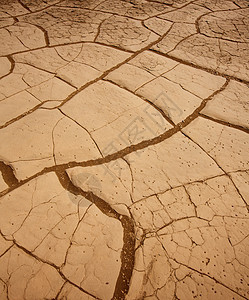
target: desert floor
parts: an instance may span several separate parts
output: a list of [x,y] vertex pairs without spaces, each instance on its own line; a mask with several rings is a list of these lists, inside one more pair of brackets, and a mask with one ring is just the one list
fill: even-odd
[[249,298],[249,34],[249,1],[243,0],[39,0],[1,0],[0,5],[0,294],[0,300],[34,300],[39,299],[100,300],[188,300],[192,299],[217,300],[240,300]]

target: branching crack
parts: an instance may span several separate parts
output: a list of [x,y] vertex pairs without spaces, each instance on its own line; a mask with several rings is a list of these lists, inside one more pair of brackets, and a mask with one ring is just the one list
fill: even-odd
[[119,300],[124,299],[128,291],[131,277],[134,265],[135,253],[135,231],[133,222],[128,216],[119,214],[106,202],[102,199],[91,192],[86,192],[74,185],[65,171],[57,171],[56,173],[60,182],[63,187],[71,193],[75,195],[80,195],[84,197],[98,207],[100,211],[109,217],[115,218],[121,222],[124,232],[123,243],[123,248],[121,254],[121,267],[119,275],[116,284],[115,290],[113,295],[112,300]]

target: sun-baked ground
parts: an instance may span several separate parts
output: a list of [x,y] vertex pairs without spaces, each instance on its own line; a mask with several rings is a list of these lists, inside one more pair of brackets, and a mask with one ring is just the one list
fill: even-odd
[[243,0],[51,0],[1,0],[0,7],[0,272],[0,300],[34,300],[39,299],[100,300],[187,300],[194,299],[217,300],[232,299],[240,300],[249,298],[249,87],[249,1]]

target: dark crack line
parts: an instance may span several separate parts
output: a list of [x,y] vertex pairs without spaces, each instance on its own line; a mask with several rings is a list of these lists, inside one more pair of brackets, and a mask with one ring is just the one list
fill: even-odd
[[196,69],[202,70],[211,74],[219,76],[227,79],[231,79],[248,85],[249,83],[249,81],[241,79],[237,77],[225,74],[226,73],[221,73],[215,70],[203,67],[181,59],[168,54],[163,53],[157,50],[151,49],[148,50],[158,54],[165,57],[178,62],[185,65],[192,67]]
[[156,32],[152,29],[145,25],[144,21],[146,20],[142,20],[141,23],[146,29],[152,32],[158,36],[160,36],[160,34]]
[[83,216],[80,217],[79,212],[79,207],[81,200],[78,203],[77,212],[78,218],[79,220],[77,224],[74,229],[73,233],[71,234],[70,243],[70,244],[67,250],[64,258],[64,262],[62,263],[60,267],[63,268],[65,267],[67,261],[69,250],[70,250],[72,245],[73,245],[73,242],[72,241],[74,237],[76,232],[78,229],[80,225],[80,224],[88,212],[90,208],[91,208],[93,204],[89,205],[85,211],[83,215]]
[[246,44],[246,45],[248,44],[246,40],[242,41],[229,39],[222,36],[222,35],[218,37],[216,36],[212,36],[205,33],[201,33],[201,31],[199,34],[209,38],[212,39],[216,39],[224,41],[227,41],[232,43],[241,44]]
[[234,181],[231,174],[234,173],[235,173],[237,172],[233,172],[231,173],[227,173],[227,175],[231,181],[237,192],[245,204],[246,207],[248,212],[249,212],[249,206],[247,202],[244,198],[237,186]]
[[[160,75],[155,76],[150,70],[145,70],[149,73],[155,77],[151,79],[152,80],[147,81],[140,86],[134,90],[134,93],[136,93],[141,89],[148,84],[161,77],[162,77],[166,78],[166,74],[173,70],[178,66],[180,65],[179,63],[177,64],[176,65],[165,72],[158,74]],[[138,68],[140,67],[135,66]]]
[[167,52],[168,55],[170,55],[170,53],[174,51],[179,45],[188,39],[198,34],[196,33],[192,33],[194,34],[191,34],[185,37],[178,42],[174,47],[174,48]]
[[15,62],[11,55],[7,55],[6,57],[9,61],[11,65],[10,72],[9,70],[8,74],[4,75],[1,77],[0,76],[0,80],[6,77],[12,73],[15,67]]
[[58,120],[54,126],[51,133],[52,145],[52,153],[55,166],[56,164],[57,166],[56,157],[56,145],[54,139],[55,139],[54,134],[55,130],[57,126],[60,122],[60,121],[64,119],[64,116]]
[[59,108],[58,110],[67,118],[71,120],[80,127],[87,132],[90,138],[95,145],[99,152],[103,159],[103,157],[104,157],[98,145],[94,139],[89,131],[79,123],[75,120],[65,113]]
[[86,192],[74,185],[65,171],[56,171],[56,174],[61,184],[66,190],[75,195],[80,195],[84,197],[98,207],[99,210],[104,214],[109,217],[115,218],[121,222],[123,229],[123,246],[121,254],[121,267],[119,275],[116,283],[115,290],[113,295],[112,300],[123,300],[128,292],[129,288],[130,281],[132,274],[134,266],[135,256],[135,233],[134,224],[132,220],[128,216],[119,214],[106,202],[102,199],[91,192]]
[[[118,87],[127,91],[133,95],[139,98],[150,105],[158,111],[166,120],[169,123],[173,126],[175,126],[175,123],[166,115],[164,111],[157,106],[152,102],[144,97],[140,95],[135,93],[128,89],[124,87],[119,85],[111,80],[107,79],[104,78],[103,80],[108,82]],[[155,78],[151,79],[153,80],[157,79]],[[137,90],[141,88],[139,86],[139,88]],[[146,84],[149,82],[145,83]]]
[[[186,133],[182,131],[180,132],[193,143],[200,148],[203,152],[204,153],[211,159],[224,174],[228,176],[227,172],[221,167],[212,155],[208,152],[197,142],[193,139]],[[214,146],[212,149],[213,151]]]
[[58,298],[60,295],[67,282],[64,282],[57,294],[53,300],[58,300]]
[[25,9],[29,11],[29,13],[33,13],[32,12],[28,6],[24,4],[21,0],[17,0],[20,5]]
[[94,39],[94,41],[95,43],[100,33],[101,29],[101,27],[105,21],[109,19],[111,17],[107,17],[109,18],[102,20],[104,21],[101,21],[98,27],[98,29],[96,35]]
[[35,106],[31,109],[18,116],[17,117],[12,119],[8,121],[4,124],[0,126],[0,129],[3,129],[15,122],[32,113],[38,109],[43,105],[48,102],[50,102],[50,100],[48,100],[43,102],[42,102]]
[[[197,219],[202,220],[207,222],[207,220],[203,218],[196,216],[198,215],[194,215],[192,216],[187,216],[176,219],[173,219],[166,224],[164,225],[159,228],[152,230],[146,232],[147,236],[149,234],[157,233],[163,229],[169,226],[171,226],[171,225],[180,221],[186,220]],[[184,188],[186,187],[184,186],[183,186]],[[193,202],[191,201],[190,201],[191,203]]]
[[14,33],[7,28],[4,29],[9,33],[9,34],[11,38],[13,37],[19,41],[21,45],[22,45],[28,50],[32,50],[27,46],[25,44],[21,39],[22,38],[20,38]]
[[241,9],[243,8],[238,4],[237,5],[236,1],[233,1],[234,5],[235,5]]
[[70,82],[66,80],[60,76],[58,75],[54,75],[56,76],[54,77],[59,79],[68,85],[69,85],[75,89],[77,90],[77,87]]
[[[0,258],[4,256],[14,245],[13,243],[12,245],[5,250],[0,256]],[[0,279],[1,281],[1,277]]]
[[[32,63],[24,62],[26,63],[17,60],[16,62],[15,60],[13,61],[17,64],[23,64],[31,67],[36,69],[50,74],[55,76],[56,74],[56,73],[42,68],[31,64]],[[48,79],[44,81],[43,81],[37,85],[31,86],[34,87],[39,86],[40,84],[45,82],[49,80],[50,80],[50,78]],[[16,95],[18,93],[17,91]]]
[[245,133],[249,134],[249,128],[244,127],[240,125],[233,124],[229,122],[217,119],[209,116],[202,113],[199,113],[200,117],[207,119],[212,121],[223,125],[229,127],[245,132]]
[[[22,22],[20,23],[28,24],[32,26],[36,27],[43,32],[44,36],[45,44],[47,45],[44,47],[49,47],[50,45],[50,43],[48,33],[42,26],[36,24],[30,23],[26,21],[19,21],[18,17],[17,19],[16,17],[17,22]],[[21,43],[27,48],[29,48],[30,51],[34,50],[32,49],[31,49],[23,44],[23,42],[17,37],[15,38],[18,38]]]
[[[78,42],[60,43],[53,45],[37,47],[37,48],[28,49],[10,53],[11,54],[5,55],[1,55],[0,57],[8,57],[20,54],[22,54],[39,50],[54,48],[58,47],[75,45],[80,44],[96,44],[111,48],[125,52],[133,54],[136,53],[136,52],[122,48],[118,47],[118,46],[106,44],[102,42],[96,41],[97,42],[89,41],[78,41]],[[37,25],[31,24],[35,26]]]
[[101,1],[100,3],[96,3],[98,4],[96,5],[91,9],[94,10],[100,5],[103,4],[106,0]]
[[46,46],[49,47],[50,44],[48,32],[41,26],[36,24],[31,24],[37,27],[38,28],[43,32]]
[[182,84],[167,77],[167,73],[165,74],[163,74],[162,77],[168,81],[169,81],[178,85],[181,89],[185,91],[189,94],[191,94],[196,97],[200,99],[201,101],[203,98],[197,94],[191,91],[190,89],[188,90],[186,86],[185,88],[183,84],[182,86]]

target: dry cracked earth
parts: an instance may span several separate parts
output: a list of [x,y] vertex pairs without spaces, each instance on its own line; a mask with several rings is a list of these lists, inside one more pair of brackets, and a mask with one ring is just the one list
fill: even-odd
[[249,2],[245,0],[36,0],[1,0],[0,7],[0,276],[0,300],[68,299],[77,300],[128,300],[249,299],[249,87]]

